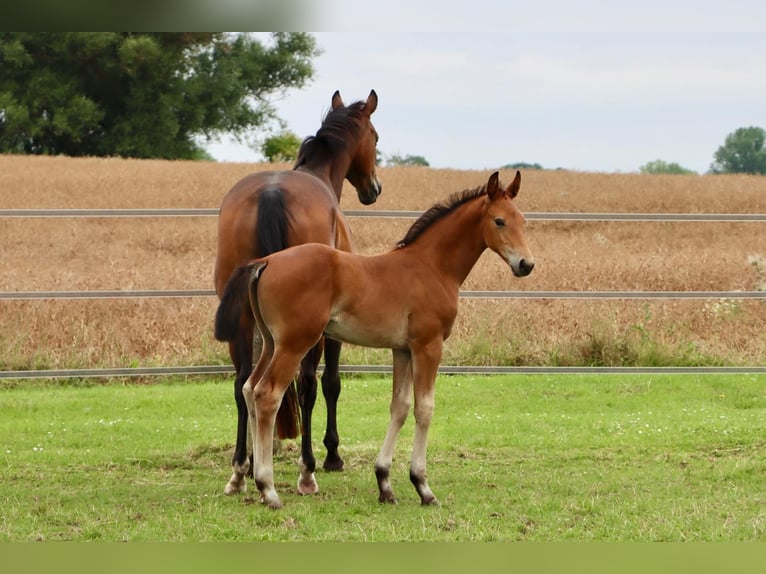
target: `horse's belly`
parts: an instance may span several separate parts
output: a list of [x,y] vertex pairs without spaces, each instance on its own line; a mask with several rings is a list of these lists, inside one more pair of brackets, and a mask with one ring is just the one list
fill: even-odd
[[401,324],[393,320],[381,321],[362,321],[355,317],[340,314],[331,318],[325,329],[325,334],[333,339],[365,347],[384,348],[405,348],[407,341],[407,327],[406,320]]

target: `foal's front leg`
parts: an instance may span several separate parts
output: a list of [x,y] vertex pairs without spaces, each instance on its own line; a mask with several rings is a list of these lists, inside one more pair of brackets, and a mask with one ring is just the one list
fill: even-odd
[[415,430],[413,448],[410,469],[410,479],[419,495],[423,505],[438,504],[438,501],[428,485],[426,478],[426,462],[427,438],[433,414],[435,400],[435,381],[442,352],[442,341],[440,340],[413,352],[415,414]]
[[392,398],[390,406],[390,423],[382,446],[375,463],[375,472],[379,489],[379,502],[397,503],[390,481],[390,473],[396,441],[399,433],[408,415],[412,400],[412,368],[410,352],[406,350],[393,350],[393,385]]

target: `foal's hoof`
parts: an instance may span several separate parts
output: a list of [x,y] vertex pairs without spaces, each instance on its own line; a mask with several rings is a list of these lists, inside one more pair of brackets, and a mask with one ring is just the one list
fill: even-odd
[[224,494],[227,496],[235,496],[239,494],[245,490],[244,488],[236,487],[229,483],[230,484],[227,484],[224,490]]
[[246,480],[243,478],[239,479],[232,477],[226,486],[224,490],[224,494],[228,496],[234,496],[247,491]]
[[422,506],[440,506],[440,502],[438,500],[435,496],[430,496],[432,497],[427,497],[422,499],[421,502]]
[[262,493],[258,501],[264,504],[268,508],[272,510],[276,510],[280,509],[284,506],[278,496],[267,496]]
[[396,498],[393,494],[394,493],[381,493],[379,496],[379,502],[381,503],[385,503],[389,504],[396,505],[398,502]]

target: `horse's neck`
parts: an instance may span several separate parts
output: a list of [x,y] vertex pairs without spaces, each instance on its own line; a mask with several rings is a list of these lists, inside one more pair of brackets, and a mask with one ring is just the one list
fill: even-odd
[[297,168],[297,171],[307,172],[321,180],[331,188],[334,192],[338,201],[340,201],[343,186],[343,182],[351,164],[329,154],[323,154],[322,158],[313,158]]
[[483,214],[478,201],[471,201],[431,226],[410,246],[415,251],[419,251],[423,259],[427,260],[445,276],[460,286],[465,280],[486,248],[481,228]]

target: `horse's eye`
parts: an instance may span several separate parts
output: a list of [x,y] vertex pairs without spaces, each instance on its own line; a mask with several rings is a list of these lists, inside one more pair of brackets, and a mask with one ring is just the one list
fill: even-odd
[[505,222],[503,218],[498,217],[494,219],[494,222],[497,227],[503,227],[505,226]]

